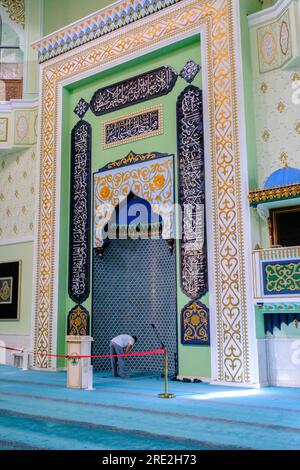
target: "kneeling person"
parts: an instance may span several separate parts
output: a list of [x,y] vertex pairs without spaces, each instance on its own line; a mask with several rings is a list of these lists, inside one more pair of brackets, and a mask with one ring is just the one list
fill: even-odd
[[[110,343],[110,351],[111,355],[128,354],[132,349],[134,345],[138,339],[136,336],[132,336],[126,334],[120,335],[112,339]],[[129,377],[125,373],[124,357],[114,357],[111,359],[112,363],[112,371],[114,377],[120,377],[125,378]]]

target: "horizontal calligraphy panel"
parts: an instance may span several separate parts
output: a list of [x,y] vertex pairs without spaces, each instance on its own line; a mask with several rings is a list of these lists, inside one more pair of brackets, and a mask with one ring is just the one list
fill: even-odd
[[102,132],[102,136],[103,148],[108,148],[145,138],[163,134],[163,109],[161,104],[138,112],[128,114],[119,118],[109,121],[103,123]]

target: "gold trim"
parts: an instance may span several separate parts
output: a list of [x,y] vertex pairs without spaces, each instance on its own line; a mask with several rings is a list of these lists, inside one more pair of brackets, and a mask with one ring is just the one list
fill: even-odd
[[[107,149],[143,139],[152,137],[157,136],[163,134],[164,130],[163,121],[163,104],[158,104],[160,105],[149,107],[150,108],[145,108],[139,111],[130,113],[111,120],[108,120],[102,123],[102,145],[103,149]],[[150,132],[145,132],[136,136],[131,137],[115,142],[108,144],[106,142],[106,127],[111,124],[144,114],[145,113],[149,113],[154,111],[158,111],[158,129],[154,131]]]
[[[124,166],[131,165],[136,163],[143,162],[151,160],[156,159],[159,157],[156,153],[136,154],[134,152],[130,152],[127,156],[122,159],[108,164],[105,168],[105,169],[109,170],[117,168]],[[172,156],[168,154],[167,154],[166,156]]]
[[290,185],[274,187],[269,189],[259,190],[258,189],[250,191],[249,196],[249,201],[251,205],[256,205],[264,202],[281,199],[287,199],[295,197],[300,196],[300,183],[296,183]]

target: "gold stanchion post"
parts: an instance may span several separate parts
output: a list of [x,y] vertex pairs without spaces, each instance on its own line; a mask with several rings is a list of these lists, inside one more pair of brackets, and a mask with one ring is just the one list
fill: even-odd
[[159,398],[170,399],[175,398],[175,395],[171,394],[168,393],[168,353],[166,349],[164,352],[164,373],[165,391],[163,394],[159,394],[158,396]]

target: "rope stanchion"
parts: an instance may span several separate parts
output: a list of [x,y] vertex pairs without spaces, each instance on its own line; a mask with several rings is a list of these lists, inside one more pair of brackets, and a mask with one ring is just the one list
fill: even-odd
[[[107,359],[123,357],[137,357],[164,354],[164,393],[158,395],[159,398],[170,399],[175,397],[175,395],[168,393],[168,354],[167,350],[163,349],[159,349],[157,350],[145,351],[141,352],[127,353],[115,355],[74,355],[74,356],[50,354],[45,352],[45,353],[30,352],[26,351],[27,354],[40,357],[65,358],[64,359],[75,361],[73,360],[88,359]],[[0,349],[11,351],[20,352],[26,352],[22,349],[13,348],[2,346],[0,346]],[[93,390],[92,385],[90,385],[90,390]]]
[[158,397],[161,398],[166,399],[170,399],[175,398],[175,395],[169,393],[168,390],[168,354],[167,350],[164,350],[164,382],[165,390],[163,394],[159,394]]

